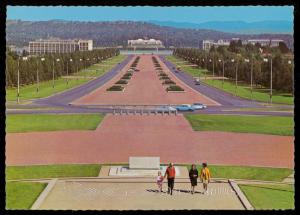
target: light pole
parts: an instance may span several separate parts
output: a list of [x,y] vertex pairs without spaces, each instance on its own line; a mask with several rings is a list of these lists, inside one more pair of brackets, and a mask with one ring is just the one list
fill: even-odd
[[[52,88],[54,88],[54,84],[55,74],[54,66],[55,68],[55,61],[53,58],[52,72],[52,77],[53,75],[52,80]],[[55,60],[58,62],[61,60],[58,58]]]
[[[37,58],[37,75],[36,73],[37,77],[37,94],[39,91],[39,75],[38,64],[39,60]],[[46,58],[41,58],[41,61],[44,61],[45,59]]]
[[224,59],[222,60],[223,59],[219,59],[219,62],[222,62],[222,88],[224,88],[224,63],[225,65]]
[[[17,102],[19,105],[20,99],[20,55],[18,58],[18,81],[17,96]],[[26,57],[22,57],[23,62],[24,61],[27,61],[28,58]]]
[[[251,96],[251,100],[253,100],[253,56],[252,54],[251,65],[250,78],[250,82]],[[248,63],[251,61],[248,59],[244,59],[245,62]]]
[[[67,59],[67,86],[69,82],[69,62]],[[70,62],[72,62],[73,61],[71,57]]]
[[[237,63],[236,61],[236,67],[235,71],[236,69],[235,74],[235,95],[237,95],[237,72],[238,68]],[[235,59],[231,59],[231,62],[234,63],[235,61]]]
[[205,63],[205,59],[203,57],[202,61],[204,64],[204,69],[205,79],[206,81],[206,70],[205,66],[206,68]]
[[18,58],[18,63],[17,78],[17,102],[19,105],[20,88],[19,90],[20,80],[20,76],[19,78],[20,74],[19,69],[20,59],[20,55]]
[[[272,57],[270,57],[270,102],[272,105]],[[264,62],[268,62],[269,61],[268,58],[264,58],[264,60],[263,58]]]
[[294,96],[294,62],[293,64],[292,60],[288,60],[288,65],[289,63],[292,67],[292,96]]

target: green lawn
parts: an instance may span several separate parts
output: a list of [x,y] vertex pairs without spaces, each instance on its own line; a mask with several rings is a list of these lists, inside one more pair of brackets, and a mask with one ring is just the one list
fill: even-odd
[[185,116],[192,126],[194,130],[199,131],[227,131],[232,132],[255,133],[272,134],[277,135],[294,136],[294,121],[293,117],[287,116],[256,116],[234,115],[228,115],[194,114],[187,114]]
[[246,196],[255,209],[294,209],[294,197],[295,193],[293,185],[239,185],[242,191]]
[[[39,92],[36,91],[37,85],[33,84],[20,87],[20,100],[25,100],[41,98],[47,97],[56,93],[58,93],[75,87],[87,82],[91,80],[91,78],[86,78],[82,77],[76,78],[70,78],[67,85],[67,80],[61,77],[56,80],[55,79],[54,88],[52,86],[52,80],[40,82],[39,85]],[[115,65],[125,59],[125,55],[119,55],[115,56],[107,61],[94,65],[86,69],[91,69],[91,71],[81,71],[77,74],[71,74],[75,76],[77,75],[81,76],[96,77],[100,76],[111,70]],[[7,88],[6,91],[6,101],[17,101],[17,88]],[[109,64],[108,67],[104,65]]]
[[198,77],[200,75],[201,77],[205,75],[205,72],[207,72],[206,74],[208,77],[209,73],[205,69],[201,69],[189,66],[185,66],[187,65],[191,65],[191,63],[183,61],[183,59],[181,59],[173,55],[168,55],[170,56],[166,56],[166,59],[175,64],[181,67],[181,70],[183,70],[187,73],[191,75],[193,77]]
[[[236,88],[235,83],[225,80],[222,88],[222,80],[214,80],[209,79],[205,80],[202,80],[207,84],[223,90],[234,95],[236,95],[243,98],[251,99],[251,91],[250,86],[240,85]],[[272,102],[286,104],[294,104],[294,97],[290,94],[284,94],[278,93],[275,91],[273,91],[272,100]],[[265,102],[269,102],[270,100],[269,92],[265,89],[253,89],[253,100],[255,100]]]
[[7,166],[6,169],[6,180],[25,179],[51,178],[68,177],[97,177],[99,173],[101,166],[102,165],[96,164],[70,164],[66,165],[44,165],[22,166]]
[[[209,165],[208,163],[208,167],[210,170],[211,174],[213,178],[217,178],[238,179],[259,180],[268,181],[281,181],[285,178],[292,174],[293,170],[292,169],[284,168],[280,168],[258,167],[236,166]],[[201,165],[197,165],[197,168],[200,172],[201,166]],[[191,167],[190,165],[186,165],[189,170]]]
[[92,130],[96,129],[98,125],[105,116],[101,114],[10,114],[6,116],[6,132],[10,133],[19,132],[45,131],[71,130]]
[[[242,84],[238,84],[237,90],[236,91],[235,83],[233,83],[229,81],[224,81],[224,84],[222,88],[222,80],[202,79],[202,81],[209,85],[225,91],[234,95],[236,95],[242,98],[251,99],[251,90],[249,85]],[[205,73],[204,74],[205,69],[198,69],[191,67],[187,67],[183,65],[185,65],[191,64],[187,62],[183,62],[182,63],[183,59],[173,56],[167,56],[166,59],[178,66],[180,66],[183,68],[180,70],[184,71],[194,77],[199,76],[199,72],[201,77],[203,77]],[[277,92],[273,90],[272,102],[278,103],[289,104],[294,104],[294,97],[290,94],[285,93],[285,94]],[[253,88],[253,100],[255,100],[265,102],[269,102],[269,90],[265,88],[263,89]],[[210,72],[208,72],[206,77],[211,76]]]
[[102,63],[95,64],[85,70],[80,71],[77,75],[77,73],[73,75],[92,77],[97,77],[101,76],[112,69],[114,66],[124,60],[127,57],[124,55],[117,55],[119,56],[115,56],[110,59],[106,61],[100,62]]
[[42,191],[43,191],[47,184],[45,183],[41,183],[21,182],[6,182],[6,209],[30,209],[30,208],[38,197]]

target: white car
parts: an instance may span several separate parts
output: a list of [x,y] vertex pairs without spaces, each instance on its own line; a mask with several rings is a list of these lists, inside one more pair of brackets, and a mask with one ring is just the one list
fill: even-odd
[[176,110],[176,108],[169,106],[163,106],[156,108],[156,111],[161,112],[175,112]]
[[207,106],[201,103],[195,103],[191,105],[194,110],[198,110],[207,108]]

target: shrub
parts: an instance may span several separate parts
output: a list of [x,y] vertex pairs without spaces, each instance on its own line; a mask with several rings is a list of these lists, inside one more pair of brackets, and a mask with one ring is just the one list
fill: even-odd
[[169,79],[170,80],[166,80],[161,84],[171,85],[175,85],[175,82]]
[[128,84],[128,81],[123,79],[121,79],[114,84]]
[[168,87],[165,89],[168,91],[184,91],[184,89],[179,86],[175,85],[172,85]]
[[131,76],[127,76],[125,75],[120,79],[126,79],[127,80],[131,79]]
[[161,77],[164,77],[169,76],[165,73],[159,73],[160,78]]
[[123,91],[124,87],[119,85],[115,85],[107,89],[107,91]]
[[167,76],[163,76],[158,79],[162,80],[172,80]]

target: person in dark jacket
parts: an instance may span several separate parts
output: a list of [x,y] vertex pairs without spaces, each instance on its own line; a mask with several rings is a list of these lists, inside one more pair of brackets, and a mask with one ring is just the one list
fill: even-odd
[[191,168],[189,172],[189,176],[191,184],[191,194],[195,193],[194,192],[195,185],[196,186],[197,186],[198,170],[196,168],[195,164],[192,164]]

